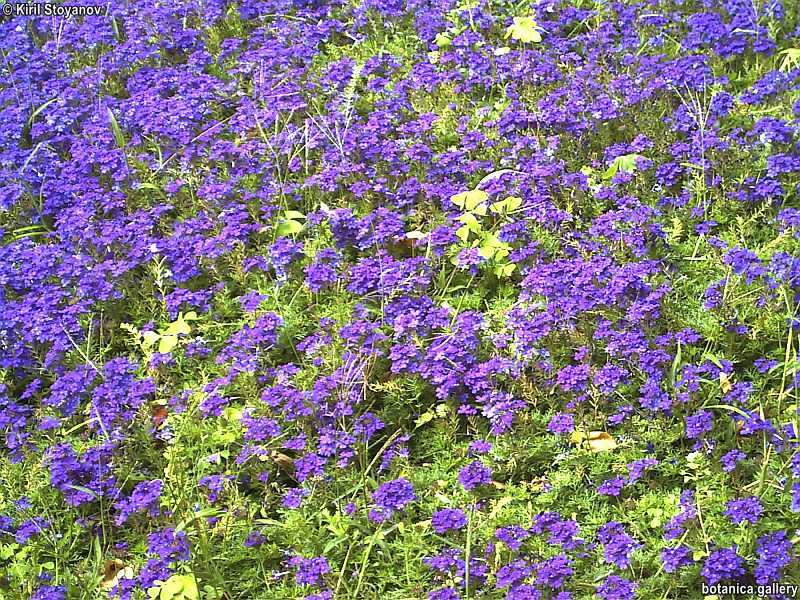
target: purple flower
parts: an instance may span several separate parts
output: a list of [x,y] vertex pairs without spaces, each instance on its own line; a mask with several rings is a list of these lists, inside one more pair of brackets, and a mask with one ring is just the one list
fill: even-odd
[[32,537],[41,533],[49,526],[49,522],[41,517],[34,517],[34,518],[26,520],[20,524],[16,531],[14,536],[17,543],[23,545]]
[[142,512],[147,512],[150,517],[157,517],[159,510],[158,502],[162,491],[162,480],[143,481],[136,485],[128,498],[118,500],[115,504],[115,507],[119,512],[115,519],[115,523],[118,527],[123,524],[134,514]]
[[619,496],[626,483],[626,479],[621,477],[615,477],[605,481],[598,487],[597,492],[602,495],[613,496]]
[[740,450],[736,449],[732,449],[721,457],[722,469],[727,473],[733,472],[739,462],[746,458],[746,454]]
[[555,590],[563,586],[567,579],[573,574],[572,561],[566,554],[559,554],[534,565],[534,569],[536,573],[536,583],[541,586],[545,586]]
[[574,419],[572,415],[567,413],[556,413],[551,419],[548,425],[548,430],[555,434],[564,434],[571,433],[574,429]]
[[635,597],[635,592],[637,588],[637,584],[615,575],[609,575],[597,588],[597,595],[604,600],[633,600]]
[[412,484],[403,477],[383,483],[378,489],[372,493],[372,500],[378,506],[370,512],[370,517],[375,521],[380,522],[387,519],[396,511],[401,510],[410,503],[417,499]]
[[433,513],[431,521],[434,531],[440,535],[450,530],[458,530],[464,527],[467,523],[467,518],[464,512],[458,509],[446,508]]
[[475,440],[469,444],[468,451],[471,455],[477,455],[486,454],[490,452],[492,448],[492,444],[490,442],[483,440]]
[[322,581],[323,576],[331,570],[327,561],[324,557],[319,557],[305,558],[301,556],[294,556],[289,561],[289,565],[296,569],[295,579],[298,584],[303,585],[319,585]]
[[696,413],[686,417],[686,437],[690,439],[695,439],[712,430],[713,424],[713,414],[709,411],[705,410],[701,410]]
[[670,540],[680,537],[687,522],[693,520],[697,515],[697,511],[694,502],[694,493],[690,490],[683,490],[680,496],[679,506],[682,510],[665,525],[665,539]]
[[516,551],[521,547],[523,541],[530,536],[530,531],[516,525],[511,525],[513,526],[498,528],[495,533],[495,537],[500,541],[507,545],[511,550]]
[[631,553],[640,547],[638,543],[626,533],[621,523],[610,521],[601,527],[598,531],[598,540],[604,545],[604,558],[607,563],[614,564],[619,568],[623,569],[629,566]]
[[289,488],[284,495],[283,506],[290,509],[297,509],[301,505],[303,498],[309,495],[310,492],[304,488],[300,487]]
[[764,535],[758,538],[756,549],[758,560],[754,573],[757,583],[761,585],[765,585],[782,580],[783,570],[793,559],[793,546],[783,529],[773,533]]
[[723,580],[735,580],[743,576],[746,572],[743,559],[737,554],[736,545],[731,548],[723,548],[713,551],[705,560],[701,573],[709,586],[714,585]]
[[731,520],[735,524],[740,524],[746,521],[752,524],[756,524],[763,510],[763,507],[760,501],[756,496],[744,498],[735,499],[728,502],[725,513]]
[[651,458],[646,458],[637,460],[630,463],[627,466],[629,474],[628,480],[628,484],[631,484],[639,480],[643,475],[644,471],[658,465],[658,460]]
[[248,548],[256,547],[261,545],[267,541],[267,537],[260,531],[252,531],[247,537],[244,542],[243,545]]
[[471,463],[459,471],[458,479],[462,486],[469,492],[479,486],[488,485],[491,481],[491,470],[480,462],[476,460]]
[[451,587],[448,587],[433,591],[428,593],[428,600],[460,600],[460,596],[457,591],[457,590]]
[[674,573],[682,566],[688,565],[692,563],[691,554],[691,549],[684,545],[680,545],[674,548],[666,548],[662,551],[661,556],[664,571],[668,573]]
[[65,586],[46,585],[40,585],[30,597],[29,600],[66,600],[67,597],[66,592]]

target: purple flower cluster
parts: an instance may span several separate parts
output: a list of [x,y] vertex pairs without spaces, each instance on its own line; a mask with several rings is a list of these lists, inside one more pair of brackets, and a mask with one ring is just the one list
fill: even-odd
[[[797,9],[787,1],[535,2],[268,0],[160,2],[113,2],[105,15],[53,20],[25,14],[0,21],[0,409],[0,472],[15,490],[0,499],[0,537],[24,547],[6,584],[39,600],[65,599],[84,583],[68,562],[49,578],[37,561],[53,550],[129,540],[125,556],[138,575],[117,585],[120,597],[137,597],[190,565],[190,539],[224,540],[222,522],[264,563],[283,550],[285,586],[319,587],[285,594],[323,600],[343,592],[326,589],[327,574],[353,565],[345,544],[284,531],[312,517],[363,529],[435,510],[424,544],[470,540],[470,547],[425,548],[435,600],[484,596],[567,600],[590,573],[599,598],[622,600],[662,585],[661,573],[645,585],[608,572],[661,558],[664,572],[716,582],[740,580],[751,569],[758,583],[780,581],[794,559],[791,515],[800,512],[800,457],[793,404],[800,378],[791,362],[800,295],[799,131]],[[688,485],[663,531],[671,546],[646,540],[625,514],[648,493],[666,499]],[[570,435],[579,426],[613,435],[618,445],[608,453],[577,451]],[[513,521],[523,490],[542,511],[528,525]],[[380,589],[416,597],[424,593],[359,580],[357,595]],[[728,491],[724,508],[701,488],[700,475]],[[383,558],[414,536],[380,538]],[[717,465],[698,473],[687,449]],[[597,530],[596,542],[581,540],[579,521]],[[761,465],[759,497],[753,496],[753,465]],[[695,551],[710,549],[701,567],[691,568]],[[240,581],[234,595],[252,594]]]
[[394,512],[402,510],[417,498],[412,485],[409,481],[403,478],[399,478],[394,480],[383,483],[372,493],[372,499],[376,506],[370,512],[370,518],[375,521],[381,522],[391,517]]

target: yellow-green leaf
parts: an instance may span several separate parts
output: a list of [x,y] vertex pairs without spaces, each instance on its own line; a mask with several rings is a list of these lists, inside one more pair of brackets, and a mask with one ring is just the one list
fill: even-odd
[[304,229],[304,225],[298,221],[293,219],[289,219],[279,224],[277,229],[277,233],[279,236],[292,235],[299,233]]
[[161,585],[158,596],[159,600],[199,600],[199,593],[194,575],[174,574]]
[[160,331],[162,336],[175,336],[179,334],[187,335],[191,333],[191,328],[188,323],[186,323],[182,314],[180,314],[177,320],[169,324],[165,329]]
[[178,341],[178,337],[175,335],[164,335],[160,337],[158,348],[158,353],[168,353],[172,351],[177,345]]
[[498,265],[494,268],[494,272],[497,277],[509,277],[513,273],[516,268],[516,264],[512,263],[506,263]]
[[495,253],[496,249],[492,246],[485,243],[480,246],[478,250],[479,255],[485,259],[488,260],[492,259]]
[[452,41],[450,37],[444,32],[439,32],[436,36],[434,40],[438,47],[442,48],[451,45]]
[[784,57],[780,66],[780,70],[784,72],[790,71],[800,65],[800,48],[789,48],[778,53]]
[[461,208],[471,211],[475,209],[479,204],[483,202],[488,198],[488,194],[481,190],[471,190],[457,194],[451,197],[451,201]]
[[419,427],[433,420],[435,416],[432,411],[427,411],[419,416],[415,421],[416,427]]
[[462,222],[469,230],[478,233],[482,230],[481,226],[474,214],[470,212],[462,215],[458,218],[458,221]]
[[610,451],[617,447],[617,443],[609,433],[601,431],[591,431],[587,433],[579,431],[574,431],[571,436],[571,441],[580,446],[586,447],[592,452]]
[[142,333],[142,338],[143,340],[142,345],[145,350],[152,348],[159,339],[160,335],[153,331],[146,331]]
[[510,37],[524,43],[538,43],[542,41],[541,29],[532,16],[514,17],[513,24],[508,27],[506,31],[506,38]]
[[617,172],[622,171],[632,173],[636,171],[636,161],[642,156],[638,154],[633,153],[619,156],[614,159],[608,169],[603,173],[602,177],[607,180],[611,179]]

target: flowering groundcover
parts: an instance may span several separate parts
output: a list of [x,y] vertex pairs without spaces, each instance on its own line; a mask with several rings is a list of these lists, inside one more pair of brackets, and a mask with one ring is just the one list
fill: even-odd
[[0,600],[179,599],[700,599],[711,590],[760,589],[774,598],[793,598],[800,583],[800,134],[800,4],[776,0],[532,0],[187,0],[136,0],[93,10],[3,9],[0,41]]

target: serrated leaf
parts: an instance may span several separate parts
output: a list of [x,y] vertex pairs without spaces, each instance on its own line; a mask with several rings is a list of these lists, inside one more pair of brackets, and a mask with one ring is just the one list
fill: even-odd
[[502,509],[513,501],[513,498],[509,496],[503,496],[496,502],[494,506],[489,515],[489,519],[490,521],[496,517]]

